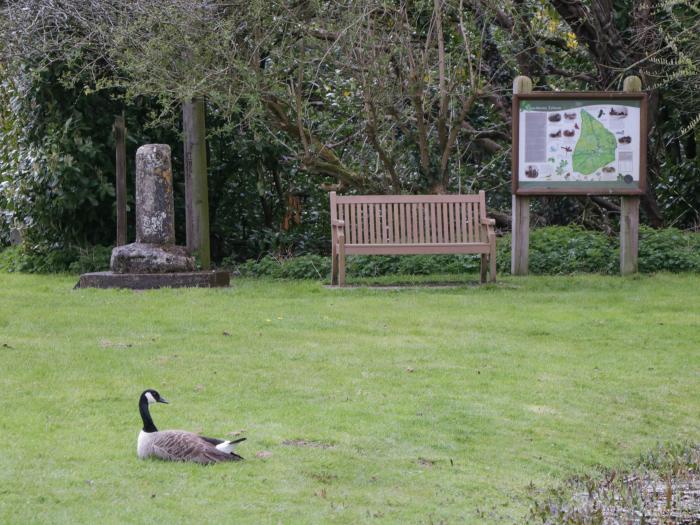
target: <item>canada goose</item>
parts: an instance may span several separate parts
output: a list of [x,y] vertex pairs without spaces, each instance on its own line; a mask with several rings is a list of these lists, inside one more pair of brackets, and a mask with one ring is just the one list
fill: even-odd
[[242,457],[234,453],[234,445],[247,439],[243,438],[232,441],[206,437],[190,432],[179,430],[158,431],[152,420],[149,409],[149,405],[155,403],[169,403],[157,391],[150,389],[142,393],[139,400],[139,409],[143,422],[143,428],[139,434],[137,444],[137,454],[139,458],[144,459],[151,456],[166,460],[179,461],[190,461],[202,464],[208,464],[217,462],[242,460]]

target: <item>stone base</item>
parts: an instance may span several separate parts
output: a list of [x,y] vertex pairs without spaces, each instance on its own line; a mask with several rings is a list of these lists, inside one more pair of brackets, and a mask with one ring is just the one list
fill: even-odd
[[139,242],[113,248],[111,257],[110,268],[113,272],[121,274],[145,274],[152,273],[156,274],[182,272],[193,272],[195,268],[194,258],[187,251],[185,247],[173,245],[160,245],[143,243]]
[[110,272],[99,272],[82,274],[75,288],[124,288],[138,290],[165,288],[194,287],[228,287],[230,283],[230,275],[228,271],[220,270],[213,271],[189,272],[155,274],[151,273],[137,274],[121,274]]

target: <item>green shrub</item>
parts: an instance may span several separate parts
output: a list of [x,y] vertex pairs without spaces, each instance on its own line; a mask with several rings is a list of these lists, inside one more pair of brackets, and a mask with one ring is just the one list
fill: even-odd
[[661,271],[681,272],[686,271],[700,272],[700,233],[686,233],[674,228],[656,230],[646,227],[641,227],[639,242],[639,271],[646,273]]
[[249,260],[243,263],[235,263],[230,259],[226,259],[222,262],[222,266],[231,269],[233,273],[242,276],[299,279],[326,279],[330,277],[331,265],[330,257],[315,255],[306,255],[289,258],[278,258],[268,255],[259,260]]
[[112,249],[112,246],[98,246],[100,245],[82,248],[77,249],[78,257],[69,265],[68,272],[80,274],[91,272],[105,271],[109,269]]
[[[619,241],[617,236],[609,237],[599,232],[588,231],[575,226],[563,227],[558,226],[535,229],[530,234],[529,271],[533,274],[552,274],[591,273],[617,274],[619,270]],[[23,247],[10,247],[0,251],[0,271],[16,271],[36,273],[64,272],[81,273],[108,269],[112,247],[96,246],[82,248],[74,246],[65,248],[56,244],[49,247],[35,246],[30,251]],[[348,256],[347,261],[347,274],[354,277],[377,277],[387,275],[419,275],[477,273],[479,269],[479,255],[436,255],[426,256],[412,255],[408,256]],[[700,234],[687,232],[672,228],[660,230],[642,227],[640,231],[639,254],[639,271],[645,273],[661,271],[680,272],[685,271],[700,272]],[[269,255],[259,259],[238,263],[230,258],[223,261],[222,266],[231,269],[235,275],[292,279],[330,279],[331,257],[318,255],[304,255],[296,257],[280,258]],[[512,238],[508,235],[497,239],[497,268],[500,273],[509,273],[511,259],[510,246]]]
[[20,246],[10,246],[12,247],[0,248],[0,272],[11,272],[20,271],[18,265],[20,258]]
[[20,245],[6,248],[0,252],[0,272],[50,273],[60,273],[64,272],[79,273],[108,270],[111,254],[111,247],[100,246],[84,247],[73,246],[66,248],[56,245],[51,246],[39,245],[27,250],[27,245]]
[[8,272],[45,273],[58,273],[67,271],[70,265],[77,257],[77,249],[73,248],[62,248],[57,245],[41,245],[29,247],[26,243],[22,245],[8,248],[3,251],[0,260],[0,270]]
[[[556,226],[534,229],[530,234],[529,270],[533,274],[546,275],[580,273],[616,274],[619,270],[619,241],[617,236],[609,237],[599,232],[585,230],[576,226]],[[349,256],[347,260],[347,274],[356,277],[376,277],[386,275],[419,275],[473,273],[479,272],[479,257],[468,255],[444,255],[416,256]],[[676,229],[655,230],[643,227],[640,232],[639,266],[640,272],[671,271],[700,271],[700,234],[683,232]],[[251,260],[241,264],[225,263],[240,275],[285,278],[329,279],[331,267],[330,258],[312,255],[281,259],[268,256],[257,261]],[[511,261],[511,236],[507,235],[497,240],[497,268],[500,273],[509,273]]]
[[[530,232],[529,255],[529,271],[533,274],[568,274],[580,272],[609,274],[615,272],[619,266],[617,239],[612,239],[600,232],[585,230],[577,226],[552,226],[535,229]],[[511,261],[511,235],[498,239],[498,249],[497,262],[498,270],[502,272],[509,272]]]

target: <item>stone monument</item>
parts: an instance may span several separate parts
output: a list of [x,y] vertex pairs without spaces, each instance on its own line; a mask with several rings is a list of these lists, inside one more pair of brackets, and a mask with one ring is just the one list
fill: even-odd
[[141,146],[136,152],[136,242],[115,248],[112,253],[110,268],[115,273],[165,273],[194,271],[195,267],[194,259],[183,246],[175,246],[174,209],[172,175],[169,145],[154,144]]
[[229,272],[217,271],[195,272],[195,261],[186,248],[175,244],[173,187],[171,163],[171,151],[169,145],[151,144],[142,146],[136,152],[136,242],[113,248],[110,265],[111,272],[100,272],[81,275],[78,287],[111,287],[144,288],[195,286],[229,286]]

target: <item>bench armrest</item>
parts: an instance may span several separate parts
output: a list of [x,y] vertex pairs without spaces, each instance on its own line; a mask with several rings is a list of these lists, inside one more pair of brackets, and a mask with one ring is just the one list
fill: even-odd
[[488,218],[484,218],[483,220],[482,218],[482,224],[487,225],[494,226],[496,222],[495,219]]
[[336,220],[332,220],[331,223],[332,227],[339,228],[341,228],[345,226],[345,222],[343,220],[339,220],[335,219]]

